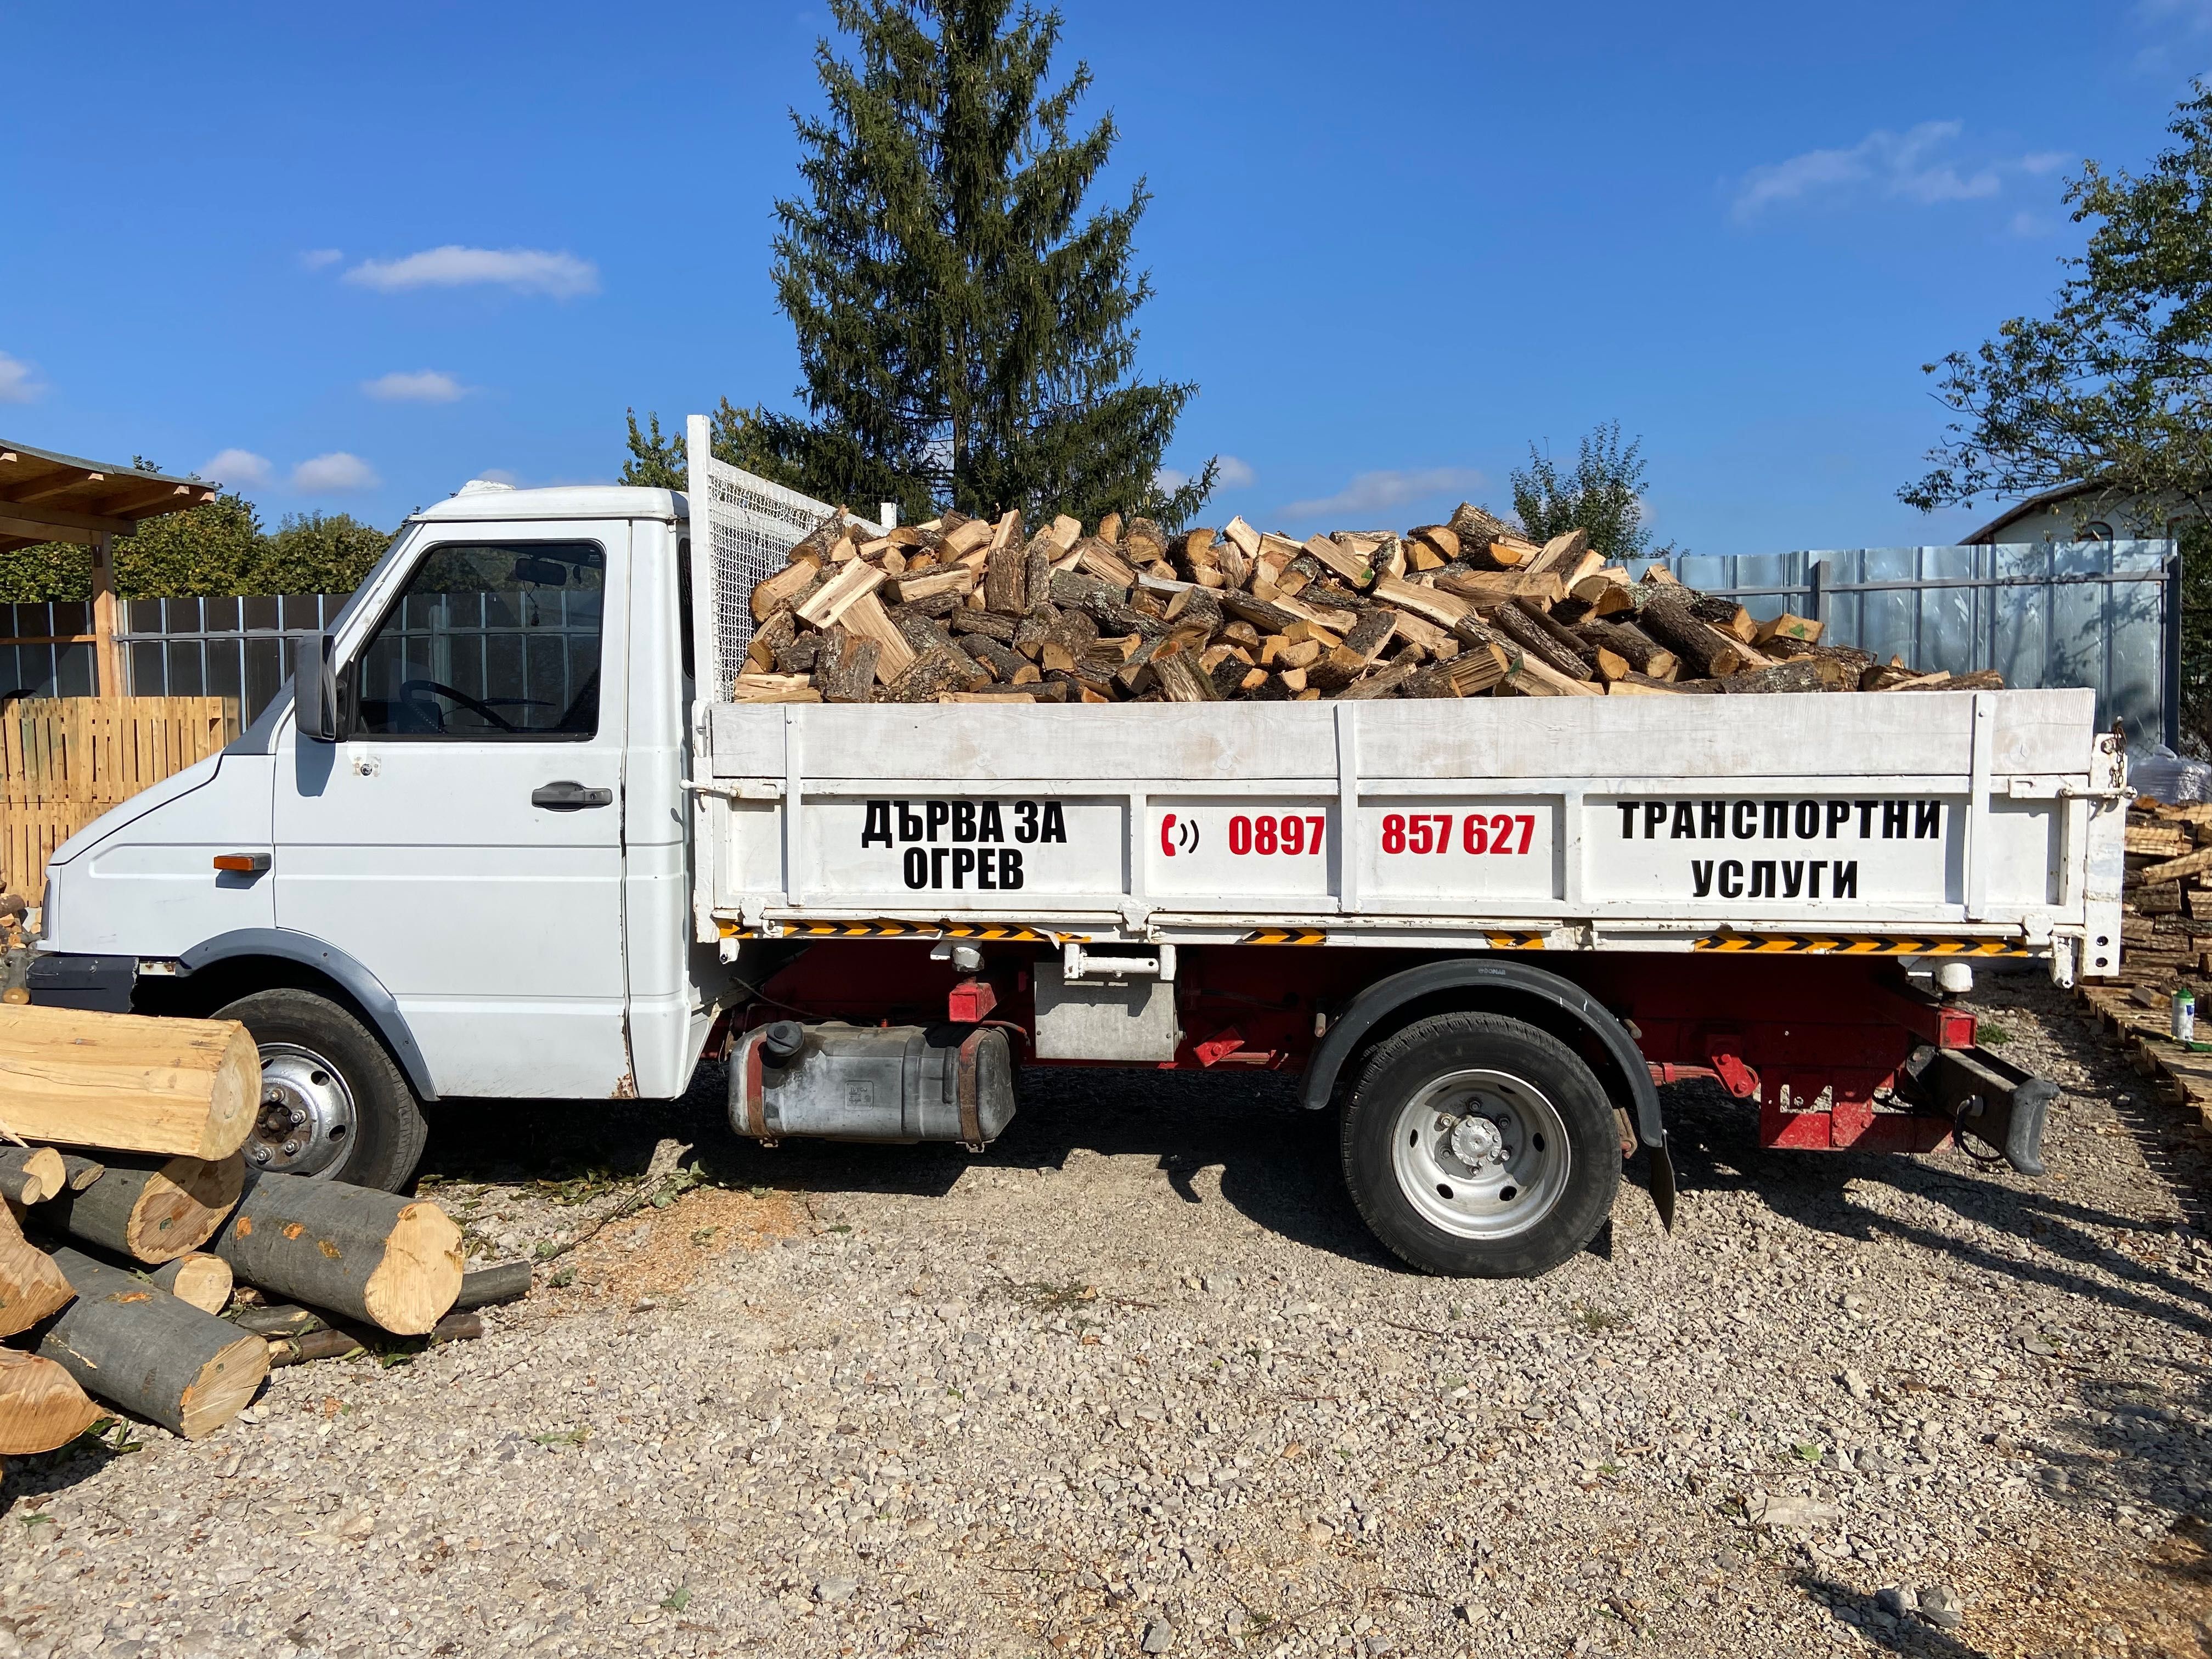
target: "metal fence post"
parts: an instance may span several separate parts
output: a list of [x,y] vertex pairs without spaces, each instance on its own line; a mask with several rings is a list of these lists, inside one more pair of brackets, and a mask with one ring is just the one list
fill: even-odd
[[1811,562],[1808,572],[1807,586],[1811,619],[1825,625],[1828,622],[1831,605],[1831,596],[1826,590],[1828,562],[1824,559]]
[[2180,753],[2179,715],[2182,690],[2183,621],[2183,560],[2179,547],[2167,560],[2162,645],[2163,740],[2169,750]]

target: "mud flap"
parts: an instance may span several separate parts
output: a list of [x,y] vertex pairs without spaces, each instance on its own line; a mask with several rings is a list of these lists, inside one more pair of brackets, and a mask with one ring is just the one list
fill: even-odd
[[1675,1176],[1668,1148],[1662,1143],[1648,1147],[1650,1192],[1663,1228],[1671,1234],[1675,1221],[1677,1189]]
[[2059,1091],[2055,1082],[2030,1074],[1984,1049],[1937,1049],[1930,1047],[1917,1050],[1905,1069],[1926,1103],[1952,1121],[1957,1134],[1983,1143],[2022,1176],[2039,1176],[2046,1173],[2040,1145],[2051,1103]]

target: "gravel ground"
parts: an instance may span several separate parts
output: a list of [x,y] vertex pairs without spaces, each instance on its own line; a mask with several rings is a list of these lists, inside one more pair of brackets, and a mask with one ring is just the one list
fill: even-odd
[[1918,1158],[1761,1153],[1750,1112],[1698,1086],[1669,1091],[1685,1203],[1672,1237],[1632,1183],[1595,1248],[1537,1283],[1472,1284],[1413,1277],[1370,1243],[1339,1188],[1331,1123],[1296,1111],[1282,1080],[1033,1073],[1016,1124],[993,1152],[733,1144],[706,1087],[684,1105],[441,1108],[424,1180],[490,1261],[574,1236],[625,1196],[662,1137],[693,1141],[702,1184],[596,1232],[472,1345],[280,1371],[246,1419],[196,1446],[138,1427],[133,1450],[84,1449],[15,1465],[0,1497],[0,1655],[957,1655],[1607,1653],[2200,1654],[2212,1633],[2208,1563],[2206,1146],[2045,985],[2010,978],[1979,994],[2004,1053],[2063,1083],[2042,1182],[1945,1154]]

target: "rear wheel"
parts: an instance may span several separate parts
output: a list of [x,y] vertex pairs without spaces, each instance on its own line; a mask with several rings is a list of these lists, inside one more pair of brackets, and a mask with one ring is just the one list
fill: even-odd
[[1344,1111],[1340,1145],[1346,1182],[1356,1206],[1380,1240],[1406,1262],[1431,1273],[1465,1277],[1536,1276],[1586,1245],[1608,1214],[1620,1180],[1620,1152],[1612,1103],[1588,1066],[1557,1037],[1522,1022],[1485,1013],[1449,1013],[1417,1021],[1378,1046],[1362,1069]]
[[385,1048],[356,1017],[336,1002],[310,992],[288,988],[254,993],[217,1011],[213,1018],[240,1020],[255,1040],[263,1066],[259,1115],[243,1148],[251,1169],[328,1179],[396,1192],[406,1185],[420,1157],[428,1130],[410,1085]]

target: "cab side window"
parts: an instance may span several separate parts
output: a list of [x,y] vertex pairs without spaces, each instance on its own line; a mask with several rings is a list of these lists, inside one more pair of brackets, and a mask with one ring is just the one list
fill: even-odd
[[542,543],[519,545],[447,544],[428,552],[357,661],[356,735],[469,739],[552,740],[587,738],[597,733],[605,568],[605,553],[595,544]]

